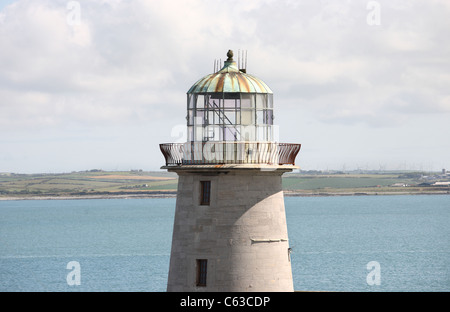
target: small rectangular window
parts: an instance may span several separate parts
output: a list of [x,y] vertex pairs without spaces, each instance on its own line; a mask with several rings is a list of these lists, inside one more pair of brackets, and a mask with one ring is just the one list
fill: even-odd
[[210,203],[211,184],[211,181],[201,181],[201,193],[200,204],[203,205],[209,205]]
[[205,259],[197,259],[196,262],[197,267],[196,270],[197,271],[196,278],[196,286],[206,287],[207,275],[207,260]]

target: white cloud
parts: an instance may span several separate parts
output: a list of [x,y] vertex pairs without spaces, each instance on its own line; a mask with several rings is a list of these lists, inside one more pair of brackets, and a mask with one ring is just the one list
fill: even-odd
[[[224,60],[227,49],[248,50],[248,71],[264,80],[275,92],[276,119],[288,139],[298,140],[308,134],[333,132],[347,134],[344,128],[357,126],[368,131],[375,129],[394,129],[419,115],[424,116],[421,125],[425,137],[430,135],[429,127],[449,113],[450,59],[450,43],[446,39],[450,23],[448,19],[450,8],[446,1],[381,1],[381,26],[368,26],[366,20],[368,10],[364,1],[211,1],[203,0],[183,1],[103,0],[80,1],[80,21],[74,25],[67,24],[67,1],[33,0],[19,0],[0,10],[0,143],[27,135],[38,142],[44,140],[43,133],[50,135],[79,131],[95,136],[101,126],[114,132],[143,137],[142,131],[149,131],[148,144],[157,147],[158,141],[170,139],[170,126],[185,123],[185,93],[193,83],[203,76],[212,72],[215,58]],[[292,117],[305,116],[311,119],[310,128],[305,128]],[[324,136],[316,144],[329,145],[328,137]],[[157,154],[147,161],[157,163],[161,156]],[[119,144],[113,137],[105,137],[108,143]],[[105,159],[101,151],[96,150],[94,157]],[[4,166],[14,163],[13,152]],[[73,163],[60,161],[62,166],[70,167]],[[379,137],[372,144],[384,144]],[[403,132],[396,142],[408,136]],[[84,150],[93,144],[87,140]],[[449,153],[448,147],[441,153]]]

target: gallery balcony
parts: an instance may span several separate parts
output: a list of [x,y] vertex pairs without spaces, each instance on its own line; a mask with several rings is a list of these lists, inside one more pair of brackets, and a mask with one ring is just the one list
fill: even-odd
[[160,144],[160,149],[165,158],[166,167],[172,167],[186,165],[235,165],[239,164],[258,165],[295,165],[295,159],[301,147],[301,144],[280,143],[272,142],[223,141],[194,142],[183,143],[170,143]]

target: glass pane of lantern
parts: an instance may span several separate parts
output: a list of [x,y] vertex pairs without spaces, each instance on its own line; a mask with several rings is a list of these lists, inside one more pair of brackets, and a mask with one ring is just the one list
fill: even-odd
[[267,106],[267,98],[265,94],[256,94],[256,108],[259,109],[266,108]]
[[203,124],[203,120],[204,120],[202,116],[196,116],[198,117],[194,117],[194,126],[202,126]]
[[267,127],[265,126],[257,126],[257,140],[260,141],[267,141]]
[[268,106],[266,107],[270,108],[273,108],[273,94],[268,94]]
[[194,108],[194,105],[195,95],[191,94],[188,94],[188,109],[190,109]]
[[240,130],[240,126],[238,125],[233,128],[235,128],[236,140],[241,140]]
[[219,141],[220,139],[220,127],[215,125],[210,125],[212,126],[208,126],[206,132],[207,130],[208,136],[210,141]]
[[194,120],[193,119],[193,110],[189,109],[191,110],[188,110],[188,125],[193,125]]
[[264,116],[263,112],[265,111],[259,110],[256,113],[257,117],[256,124],[260,125],[263,124],[263,114]]
[[235,108],[235,100],[233,99],[224,99],[224,107],[225,109],[230,108]]
[[196,106],[198,108],[204,108],[205,106],[205,102],[204,95],[197,95],[197,99]]
[[215,124],[216,120],[216,116],[214,115],[216,115],[214,110],[209,110],[208,113],[208,124]]
[[208,95],[207,96],[207,100],[206,98],[208,108],[211,109],[213,107],[213,103],[215,99]]
[[208,103],[209,107],[209,109],[218,109],[220,104],[220,99],[214,98],[210,98]]
[[236,112],[234,111],[225,111],[225,124],[236,124],[236,117],[235,119]]
[[205,126],[204,134],[205,138],[203,139],[206,141],[212,141],[217,140],[216,138],[216,134],[218,137],[218,133],[216,133],[217,126],[207,126],[206,128]]
[[240,129],[240,139],[244,141],[255,141],[256,137],[255,136],[255,131],[256,129],[254,125],[248,125],[246,126],[241,126]]
[[273,123],[273,110],[264,110],[264,119],[263,123],[266,124],[272,125]]
[[254,99],[254,95],[252,94],[241,94],[241,108],[254,108],[255,106]]
[[227,141],[233,141],[238,139],[237,136],[237,132],[235,127],[225,127],[224,132],[224,140]]
[[241,110],[241,124],[244,125],[249,125],[254,124],[254,120],[255,116],[254,117],[255,111],[253,110]]
[[220,93],[214,93],[207,95],[207,99],[209,108],[214,108],[214,107],[218,108],[222,99],[223,95]]
[[197,110],[197,116],[195,118],[195,125],[203,125],[204,121],[205,111],[203,110]]
[[203,127],[201,126],[196,126],[195,129],[195,141],[203,141]]

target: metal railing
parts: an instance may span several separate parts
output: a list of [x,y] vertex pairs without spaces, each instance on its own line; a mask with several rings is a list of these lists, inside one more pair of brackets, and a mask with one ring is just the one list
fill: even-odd
[[283,164],[295,165],[295,159],[301,147],[301,144],[262,142],[227,142],[223,141],[217,142],[207,141],[209,142],[164,143],[166,144],[160,144],[160,149],[165,158],[166,166],[187,165],[207,165],[230,164],[274,164],[285,165]]

